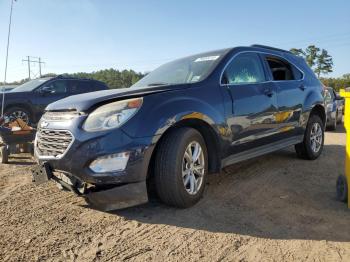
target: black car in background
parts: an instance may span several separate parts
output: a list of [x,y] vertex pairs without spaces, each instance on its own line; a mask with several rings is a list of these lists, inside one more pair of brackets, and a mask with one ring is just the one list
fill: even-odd
[[[68,96],[108,89],[107,85],[99,81],[88,79],[83,79],[61,76],[51,78],[42,78],[29,81],[5,93],[5,100],[4,111],[5,115],[16,118],[19,118],[29,124],[35,125],[41,117],[47,105],[58,100],[68,97]],[[0,107],[2,102],[2,96],[0,102]]]
[[35,145],[35,154],[40,164],[33,175],[37,184],[53,179],[63,187],[85,196],[92,203],[105,210],[121,208],[146,202],[148,198],[147,190],[154,188],[164,203],[178,207],[188,207],[198,202],[203,194],[209,172],[218,172],[225,166],[291,146],[295,146],[296,153],[300,158],[312,160],[319,157],[323,148],[326,117],[323,93],[323,86],[303,59],[283,50],[255,45],[250,47],[239,47],[209,52],[191,56],[168,63],[150,73],[130,88],[98,92],[69,97],[49,105],[39,124]]

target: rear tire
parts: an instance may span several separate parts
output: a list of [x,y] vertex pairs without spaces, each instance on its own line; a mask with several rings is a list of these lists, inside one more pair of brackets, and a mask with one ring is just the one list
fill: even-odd
[[337,128],[338,118],[338,114],[337,112],[334,120],[334,121],[331,126],[328,127],[328,130],[333,131],[335,131]]
[[157,193],[162,202],[175,207],[184,208],[192,206],[198,202],[202,196],[204,191],[208,170],[208,161],[206,144],[200,133],[194,129],[190,128],[184,127],[172,131],[165,137],[157,149],[155,161],[155,184]]
[[337,124],[341,124],[342,122],[342,118],[343,114],[338,114],[337,123]]
[[318,158],[322,152],[323,148],[324,140],[324,125],[321,119],[318,115],[311,115],[308,122],[305,132],[303,142],[295,145],[295,149],[298,156],[300,158],[308,160],[313,160]]

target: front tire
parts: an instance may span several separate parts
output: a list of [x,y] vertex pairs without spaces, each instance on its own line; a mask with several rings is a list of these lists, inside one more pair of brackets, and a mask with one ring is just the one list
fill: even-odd
[[318,158],[322,152],[324,143],[324,125],[321,119],[318,115],[311,115],[308,122],[305,132],[303,142],[295,145],[295,149],[298,156],[303,159],[309,160],[313,160]]
[[194,129],[184,127],[171,131],[161,142],[157,151],[155,161],[155,183],[157,193],[162,202],[175,207],[184,208],[192,206],[198,202],[202,196],[204,191],[208,170],[208,161],[206,144],[200,133]]

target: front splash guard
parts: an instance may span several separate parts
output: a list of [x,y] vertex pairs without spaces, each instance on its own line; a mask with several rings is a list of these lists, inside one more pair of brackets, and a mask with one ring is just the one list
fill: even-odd
[[148,198],[146,182],[144,180],[143,182],[133,183],[115,187],[114,188],[96,192],[91,192],[84,195],[83,196],[88,203],[97,209],[104,211],[110,211],[134,206],[146,203],[148,202]]

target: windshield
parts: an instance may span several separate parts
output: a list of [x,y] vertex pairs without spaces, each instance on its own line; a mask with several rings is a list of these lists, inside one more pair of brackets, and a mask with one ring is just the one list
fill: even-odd
[[132,86],[132,88],[145,87],[149,87],[162,85],[179,84],[185,84],[198,82],[205,79],[209,75],[219,62],[225,54],[226,54],[227,50],[221,50],[212,52],[188,57],[173,61],[163,65],[154,70]]
[[10,91],[11,92],[28,92],[33,90],[42,84],[50,79],[51,78],[44,78],[42,79],[37,79],[29,81],[17,87]]

